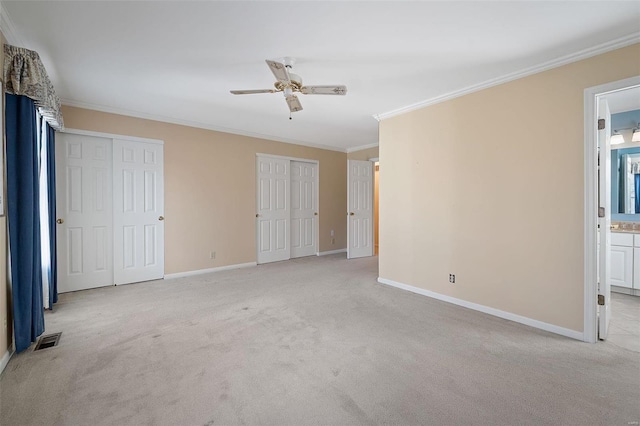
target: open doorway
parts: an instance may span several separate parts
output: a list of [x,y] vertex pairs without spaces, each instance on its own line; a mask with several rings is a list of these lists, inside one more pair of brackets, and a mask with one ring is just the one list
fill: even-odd
[[585,167],[585,341],[605,340],[628,349],[640,351],[640,242],[640,111],[640,77],[591,88],[585,91],[585,134],[586,138]]
[[378,158],[365,156],[364,159],[348,159],[347,164],[347,259],[374,256],[378,255],[378,234],[379,224],[378,203],[379,181],[379,163]]
[[379,253],[379,162],[377,159],[374,163],[374,254],[376,257]]

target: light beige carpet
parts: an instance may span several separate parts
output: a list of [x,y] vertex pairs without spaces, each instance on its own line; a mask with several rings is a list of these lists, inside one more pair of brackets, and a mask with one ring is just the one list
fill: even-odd
[[348,261],[339,255],[309,258],[194,277],[99,289],[63,295],[54,312],[46,315],[47,333],[64,332],[59,347],[14,355],[0,380],[0,424],[5,425],[31,424],[74,425],[220,425],[243,424],[288,425],[332,424],[511,425],[627,425],[640,420],[640,355],[612,344],[586,344],[376,283],[377,258]]

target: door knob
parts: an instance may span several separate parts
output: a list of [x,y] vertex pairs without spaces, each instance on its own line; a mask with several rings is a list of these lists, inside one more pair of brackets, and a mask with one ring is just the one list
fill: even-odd
[[159,216],[158,220],[161,221],[165,220],[164,219],[164,216]]
[[314,216],[317,216],[319,214],[316,212],[314,212]]
[[64,223],[64,219],[60,218],[59,218],[56,220],[57,224],[62,224]]
[[261,217],[261,215],[260,214],[256,214],[256,218]]
[[354,214],[354,212],[350,212],[350,215],[353,216]]

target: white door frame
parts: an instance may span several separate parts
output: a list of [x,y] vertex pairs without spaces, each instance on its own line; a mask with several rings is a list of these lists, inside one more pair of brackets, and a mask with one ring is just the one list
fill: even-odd
[[[66,128],[60,133],[97,137],[107,139],[113,144],[113,140],[118,139],[128,141],[149,143],[151,144],[164,145],[164,141],[158,139],[135,137],[136,136],[123,135],[100,132],[91,131],[79,129],[71,128]],[[112,277],[113,285],[115,285],[115,277],[114,272],[112,267]],[[164,251],[165,248],[164,245],[160,249]],[[112,218],[112,230],[113,228],[113,216]],[[164,264],[163,266],[163,278],[164,276]],[[111,249],[115,249],[113,245]]]
[[[285,156],[261,153],[256,153],[256,159],[259,157],[268,158],[272,158],[293,161],[312,163],[317,165],[316,184],[317,184],[316,199],[316,205],[318,209],[318,219],[316,220],[315,229],[314,228],[316,246],[315,251],[316,255],[319,255],[319,226],[321,214],[319,201],[320,195],[320,177],[319,179],[320,170],[319,161],[316,160]],[[259,240],[259,232],[255,222],[254,221],[255,231],[255,238],[256,248],[255,246],[256,262],[258,258]],[[255,209],[257,213],[258,207],[258,189],[256,185],[255,192],[255,203],[256,201]],[[257,168],[255,169],[256,175],[255,182],[257,182]]]
[[66,128],[60,133],[66,133],[71,134],[91,136],[99,137],[109,139],[117,139],[142,142],[158,144],[164,145],[164,141],[159,139],[145,138],[126,135],[113,134],[109,133],[91,131],[79,129],[70,128]]
[[595,344],[597,340],[597,260],[596,256],[597,244],[598,203],[597,190],[598,169],[597,162],[597,123],[596,108],[598,96],[622,90],[636,86],[640,86],[640,76],[630,78],[588,88],[584,90],[584,133],[585,137],[584,162],[584,305],[584,324],[583,341]]

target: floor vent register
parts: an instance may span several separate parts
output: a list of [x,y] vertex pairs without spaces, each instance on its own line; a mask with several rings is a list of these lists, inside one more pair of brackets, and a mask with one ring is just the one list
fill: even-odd
[[34,350],[36,351],[53,347],[58,345],[62,332],[58,333],[41,336],[38,341]]

